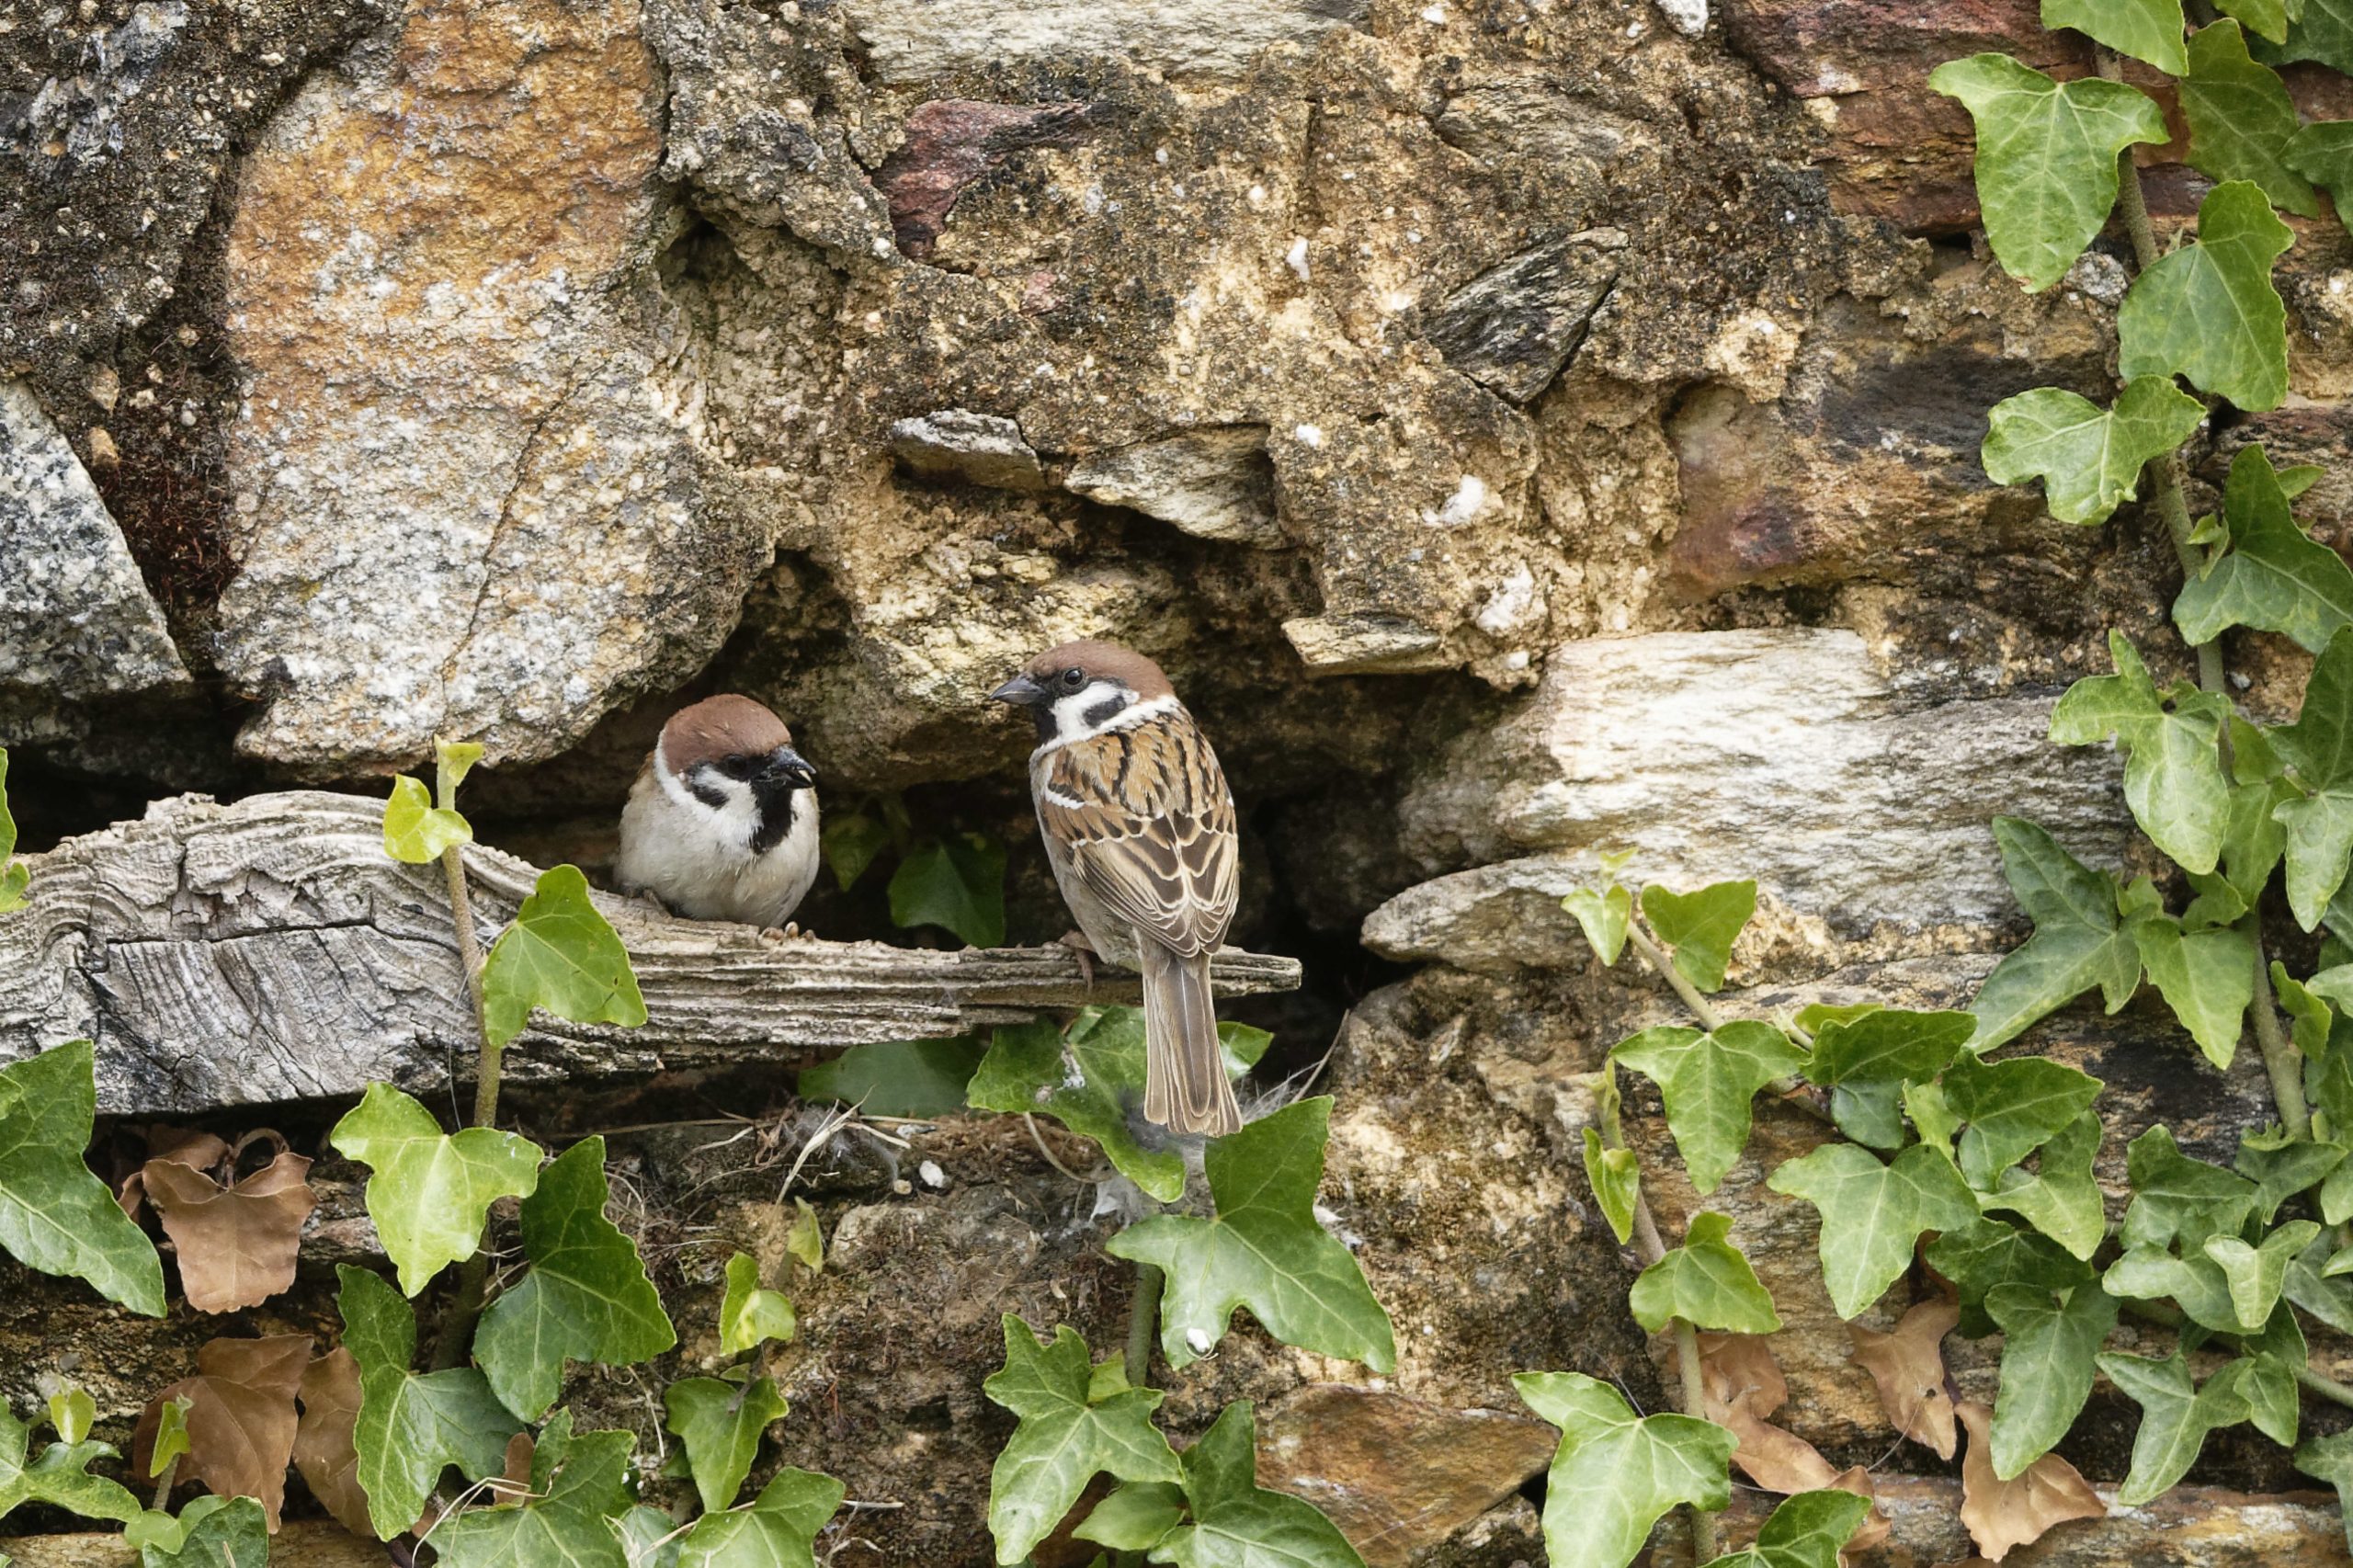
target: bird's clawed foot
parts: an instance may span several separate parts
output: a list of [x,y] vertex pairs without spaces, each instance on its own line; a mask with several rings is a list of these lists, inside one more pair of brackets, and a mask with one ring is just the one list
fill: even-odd
[[788,922],[781,927],[766,927],[761,930],[760,937],[764,942],[778,943],[796,939],[808,939],[813,937],[813,934],[802,930],[796,922]]
[[1091,942],[1082,930],[1072,929],[1057,939],[1056,944],[1066,948],[1073,951],[1078,961],[1085,988],[1091,993],[1094,983],[1094,961],[1098,955]]

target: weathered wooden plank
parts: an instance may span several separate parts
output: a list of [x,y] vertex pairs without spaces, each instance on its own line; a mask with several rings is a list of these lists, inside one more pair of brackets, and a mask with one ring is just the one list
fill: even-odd
[[[425,1093],[472,1059],[472,1031],[439,869],[400,866],[381,852],[378,801],[324,792],[288,792],[221,804],[196,795],[155,803],[142,822],[120,824],[31,858],[30,903],[0,921],[0,1064],[73,1037],[97,1041],[100,1108],[110,1113],[185,1114],[222,1105],[281,1102],[355,1093],[378,1079]],[[771,942],[748,926],[674,920],[636,901],[597,895],[633,957],[650,1016],[640,1030],[574,1025],[542,1016],[509,1050],[508,1072],[518,1079],[608,1076],[755,1059],[785,1066],[824,1058],[855,1044],[949,1034],[1093,1001],[1133,1001],[1134,978],[1105,971],[1088,987],[1075,956],[1062,948],[942,951],[802,939]],[[482,937],[489,942],[534,884],[537,868],[479,845],[467,851]],[[1297,960],[1233,950],[1218,955],[1213,976],[1226,995],[1288,989],[1300,983]]]

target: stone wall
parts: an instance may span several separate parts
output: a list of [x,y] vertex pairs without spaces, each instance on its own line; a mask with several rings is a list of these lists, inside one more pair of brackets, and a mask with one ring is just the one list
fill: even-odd
[[[1967,117],[1922,85],[1934,63],[1986,47],[2080,68],[2029,1],[1274,0],[0,0],[0,732],[35,841],[149,792],[371,782],[460,732],[489,745],[477,811],[511,846],[598,861],[629,775],[679,693],[746,690],[788,716],[838,800],[885,789],[1013,838],[1017,937],[1061,928],[1022,824],[1017,727],[983,697],[1029,650],[1076,634],[1120,637],[1160,656],[1220,744],[1248,819],[1244,942],[1307,957],[1311,994],[1275,1020],[1339,1097],[1326,1200],[1399,1324],[1400,1369],[1377,1385],[1245,1333],[1175,1382],[1179,1427],[1244,1393],[1265,1402],[1267,1464],[1352,1521],[1380,1562],[1533,1561],[1526,1482],[1546,1453],[1506,1380],[1538,1366],[1613,1375],[1654,1408],[1662,1385],[1576,1162],[1591,1068],[1623,1033],[1675,1016],[1665,993],[1597,968],[1556,900],[1611,846],[1671,883],[1754,873],[1765,903],[1734,958],[1733,1011],[1864,990],[1957,1006],[2020,930],[1984,819],[2029,814],[2096,863],[2134,857],[2111,758],[2042,742],[2047,707],[2119,625],[2165,662],[2171,558],[2149,518],[2066,528],[1977,466],[1985,409],[2029,384],[2107,387],[2123,272],[2106,241],[2045,295],[2021,294],[1973,237]],[[892,1562],[979,1563],[986,1466],[1005,1425],[979,1393],[1002,1310],[1114,1335],[1127,1285],[1091,1204],[1013,1129],[975,1121],[926,1135],[936,1189],[846,1147],[814,1167],[835,1259],[803,1296],[780,1451],[883,1502],[855,1525]],[[1835,1460],[1933,1477],[1951,1468],[1893,1438],[1805,1263],[1812,1223],[1762,1179],[1810,1131],[1773,1111],[1722,1194],[1783,1305],[1790,1424]],[[2306,498],[2319,538],[2353,545],[2353,302],[2343,230],[2300,220],[2283,267],[2295,396],[2213,437],[2200,484],[2247,438],[2333,471]],[[2159,1014],[2057,1019],[2045,1040],[2121,1088],[2101,1171],[2120,1176],[2124,1137],[2161,1119],[2211,1154],[2265,1112],[2259,1083],[2211,1074]],[[676,1131],[627,1148],[631,1179],[661,1222],[769,1245],[775,1173]],[[2233,1540],[2336,1551],[2326,1512],[2248,1508],[2245,1532],[2069,1525],[2034,1560],[2234,1561]],[[179,1368],[88,1305],[27,1293],[0,1336],[27,1355],[59,1330],[116,1346],[101,1404],[118,1421]],[[2066,1451],[2097,1480],[2121,1475],[2125,1404],[2104,1393]],[[2284,1466],[2217,1440],[2199,1478],[2222,1488],[2290,1488]],[[2161,226],[2195,210],[2178,147],[2142,149]],[[1459,1456],[1436,1500],[1401,1496],[1396,1446]],[[2311,111],[2346,119],[2345,82],[2289,69]],[[648,1426],[641,1388],[585,1389],[600,1417]],[[2261,709],[2278,649],[2233,650]],[[1897,1542],[1922,1562],[1960,1551],[1935,1522]],[[691,1248],[664,1283],[717,1292]]]

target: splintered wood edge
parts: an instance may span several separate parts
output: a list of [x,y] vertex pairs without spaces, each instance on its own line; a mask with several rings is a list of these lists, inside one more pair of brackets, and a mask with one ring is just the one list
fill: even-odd
[[[118,824],[31,858],[28,905],[0,920],[0,1065],[74,1037],[97,1041],[101,1110],[155,1114],[349,1095],[378,1080],[423,1093],[471,1065],[475,1045],[439,867],[401,865],[382,853],[380,801],[303,790],[220,803],[194,795],[154,803],[143,821]],[[1097,962],[1091,977],[1067,947],[944,950],[765,936],[748,926],[674,919],[641,901],[593,893],[631,954],[650,1017],[640,1028],[575,1024],[540,1013],[509,1048],[510,1071],[519,1082],[611,1078],[687,1067],[808,1064],[862,1043],[955,1035],[1051,1011],[1140,1000],[1138,977]],[[465,853],[480,935],[487,943],[533,888],[540,869],[496,849],[472,845]],[[1224,997],[1296,989],[1302,976],[1297,960],[1226,949],[1211,958],[1212,986]]]

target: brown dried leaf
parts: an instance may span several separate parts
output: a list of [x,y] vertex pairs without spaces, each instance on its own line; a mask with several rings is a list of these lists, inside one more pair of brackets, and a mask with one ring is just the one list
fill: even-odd
[[2089,1483],[2057,1454],[2045,1454],[2013,1481],[1997,1479],[1990,1455],[1990,1407],[1979,1402],[1961,1402],[1956,1413],[1970,1435],[1961,1470],[1964,1490],[1961,1516],[1982,1556],[1996,1563],[2015,1546],[2031,1543],[2054,1526],[2072,1519],[2105,1517],[2107,1511]]
[[184,1395],[191,1401],[185,1418],[190,1447],[182,1467],[219,1496],[250,1495],[261,1502],[272,1531],[278,1528],[288,1465],[298,1430],[294,1401],[310,1358],[312,1335],[291,1335],[257,1339],[212,1339],[198,1350],[199,1373],[161,1392],[145,1406],[133,1438],[134,1472],[144,1474],[165,1402]]
[[1703,1388],[1709,1404],[1729,1407],[1738,1403],[1757,1418],[1769,1415],[1786,1403],[1790,1392],[1765,1335],[1701,1333],[1699,1336]]
[[1905,1312],[1893,1330],[1883,1334],[1852,1323],[1847,1326],[1854,1345],[1852,1359],[1873,1377],[1882,1408],[1900,1433],[1949,1460],[1957,1445],[1953,1403],[1948,1391],[1940,1342],[1959,1323],[1958,1305],[1939,1299],[1917,1304]]
[[497,1486],[497,1500],[509,1500],[528,1494],[530,1491],[535,1457],[535,1441],[529,1431],[519,1431],[510,1438],[506,1450],[503,1472]]
[[309,1365],[302,1374],[299,1391],[302,1408],[291,1457],[313,1493],[347,1528],[364,1539],[374,1539],[366,1495],[357,1478],[356,1426],[361,1396],[358,1367],[350,1352],[339,1346]]
[[310,1159],[282,1153],[265,1167],[225,1189],[201,1170],[173,1160],[151,1159],[141,1172],[148,1199],[161,1214],[164,1228],[176,1247],[182,1285],[190,1306],[203,1312],[224,1312],[258,1305],[293,1282],[301,1226],[317,1200],[306,1179]]
[[231,1154],[231,1144],[210,1132],[177,1128],[157,1122],[143,1129],[149,1159],[167,1159],[202,1170],[210,1170]]
[[1762,1418],[1785,1403],[1789,1390],[1763,1335],[1705,1335],[1699,1336],[1703,1415],[1733,1433],[1739,1443],[1732,1458],[1757,1486],[1769,1491],[1789,1494],[1831,1486],[1838,1473],[1810,1443]]

